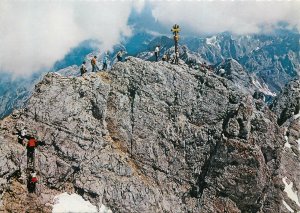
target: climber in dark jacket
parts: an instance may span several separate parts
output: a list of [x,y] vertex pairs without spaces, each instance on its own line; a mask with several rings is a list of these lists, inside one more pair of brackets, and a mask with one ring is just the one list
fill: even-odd
[[87,63],[84,61],[83,62],[80,69],[81,75],[82,77],[83,75],[83,74],[87,73],[87,69],[85,64]]
[[123,56],[125,53],[125,51],[121,50],[119,51],[118,51],[117,55],[117,59],[118,61],[122,61],[123,60]]

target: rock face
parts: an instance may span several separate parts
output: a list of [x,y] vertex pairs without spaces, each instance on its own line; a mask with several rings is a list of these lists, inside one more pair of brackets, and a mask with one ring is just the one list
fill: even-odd
[[[64,77],[54,73],[46,75],[42,81],[38,84],[25,109],[14,113],[1,122],[0,141],[1,171],[0,175],[2,198],[1,210],[13,212],[12,207],[20,211],[47,212],[51,211],[51,201],[55,194],[67,191],[77,193],[81,195],[99,208],[103,204],[115,212],[199,212],[203,213],[228,212],[288,212],[286,205],[295,210],[299,210],[296,203],[285,195],[282,179],[285,169],[282,165],[282,154],[285,148],[284,130],[277,125],[275,114],[260,100],[255,100],[250,95],[240,92],[232,82],[207,70],[194,70],[185,65],[176,66],[164,62],[152,63],[129,57],[126,63],[117,63],[109,72],[93,73],[83,77]],[[37,131],[36,138],[43,143],[36,149],[35,164],[39,180],[36,194],[28,193],[26,187],[26,148],[18,143],[16,132],[26,126],[30,132]],[[21,196],[34,196],[36,202],[29,207]],[[15,194],[19,194],[15,200],[9,199]]]
[[222,62],[223,63],[218,64],[215,70],[216,74],[217,74],[228,79],[233,82],[239,91],[252,95],[256,92],[262,93],[264,96],[268,97],[272,97],[276,95],[276,94],[271,92],[268,87],[268,86],[263,83],[265,82],[260,82],[260,81],[255,75],[247,73],[246,71],[236,60],[232,59],[227,59]]
[[270,107],[273,112],[277,115],[277,121],[280,126],[284,129],[285,135],[285,144],[284,149],[282,154],[281,167],[282,180],[285,185],[284,190],[288,193],[284,193],[284,200],[283,202],[286,208],[290,210],[289,212],[294,212],[291,210],[295,210],[296,212],[300,211],[300,205],[298,197],[300,190],[300,170],[299,172],[300,158],[300,80],[295,80],[290,82],[278,96]]
[[254,73],[269,86],[272,92],[279,92],[284,86],[284,85],[297,76],[299,77],[300,63],[300,57],[299,53],[300,45],[300,36],[298,32],[297,33],[290,31],[281,31],[283,32],[278,32],[271,35],[245,35],[237,36],[227,33],[223,33],[202,39],[203,38],[186,39],[184,42],[191,50],[200,54],[202,58],[213,64],[218,63],[223,60],[228,58],[232,58],[236,60],[246,68],[250,73]]

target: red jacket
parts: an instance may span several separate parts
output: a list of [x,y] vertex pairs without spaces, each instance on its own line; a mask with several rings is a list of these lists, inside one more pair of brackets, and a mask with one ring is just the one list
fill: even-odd
[[37,143],[37,141],[33,138],[31,138],[28,142],[28,147],[36,147]]
[[32,183],[36,183],[37,181],[37,177],[32,177],[31,180]]

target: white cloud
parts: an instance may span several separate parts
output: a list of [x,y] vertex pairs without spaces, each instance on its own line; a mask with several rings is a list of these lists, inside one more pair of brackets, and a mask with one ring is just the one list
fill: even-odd
[[300,7],[300,1],[177,1],[166,2],[158,1],[151,2],[153,15],[158,21],[167,26],[171,26],[176,23],[182,26],[181,27],[197,33],[215,33],[229,31],[238,34],[253,33],[257,33],[261,31],[261,27],[262,25],[265,31],[272,30],[277,23],[281,21],[289,22],[290,27],[297,27],[300,31],[300,15],[299,11]]
[[[127,22],[132,9],[142,14],[137,19],[148,21],[147,17],[143,17],[142,11],[146,4],[143,0],[121,1],[83,1],[67,0],[63,1],[39,0],[18,1],[0,0],[0,70],[9,71],[17,75],[28,74],[41,69],[49,69],[57,60],[62,59],[71,48],[76,46],[82,41],[88,39],[96,39],[101,42],[100,49],[109,49],[120,40],[121,35],[131,35],[131,30]],[[147,5],[151,7],[153,16],[168,29],[177,22],[184,31],[192,31],[196,33],[215,33],[229,31],[239,34],[260,32],[262,25],[265,31],[271,31],[278,21],[288,22],[290,27],[297,27],[300,31],[300,1],[177,1],[148,1]]]
[[143,3],[130,1],[30,1],[10,1],[2,0],[0,3],[0,45],[1,49],[0,56],[0,70],[8,71],[18,75],[25,75],[41,69],[48,69],[53,65],[55,61],[61,59],[71,48],[76,46],[82,41],[88,39],[98,39],[101,43],[100,49],[109,49],[120,40],[120,35],[130,35],[131,30],[127,24],[128,18],[133,7],[139,12],[143,6]]

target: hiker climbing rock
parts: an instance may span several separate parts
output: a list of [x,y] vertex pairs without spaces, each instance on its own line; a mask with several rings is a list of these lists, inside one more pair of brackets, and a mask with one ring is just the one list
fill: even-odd
[[92,72],[95,72],[100,71],[99,67],[97,65],[97,59],[96,61],[97,57],[98,56],[94,56],[91,61],[92,68]]
[[105,54],[103,58],[103,68],[101,69],[106,70],[107,70],[107,65],[109,56],[109,52],[105,53]]
[[29,139],[29,140],[27,144],[27,157],[32,160],[34,158],[35,148],[37,145],[37,141],[32,135]]
[[32,169],[31,171],[30,169],[30,174],[28,178],[27,184],[27,188],[29,192],[30,193],[34,193],[36,190],[36,184],[38,181],[36,174],[36,172]]
[[154,52],[155,54],[155,59],[157,63],[159,55],[160,49],[160,45],[157,45]]
[[167,55],[165,53],[162,57],[162,61],[167,61]]
[[80,69],[81,76],[83,76],[83,74],[87,73],[87,69],[85,64],[87,63],[84,61],[83,62]]

